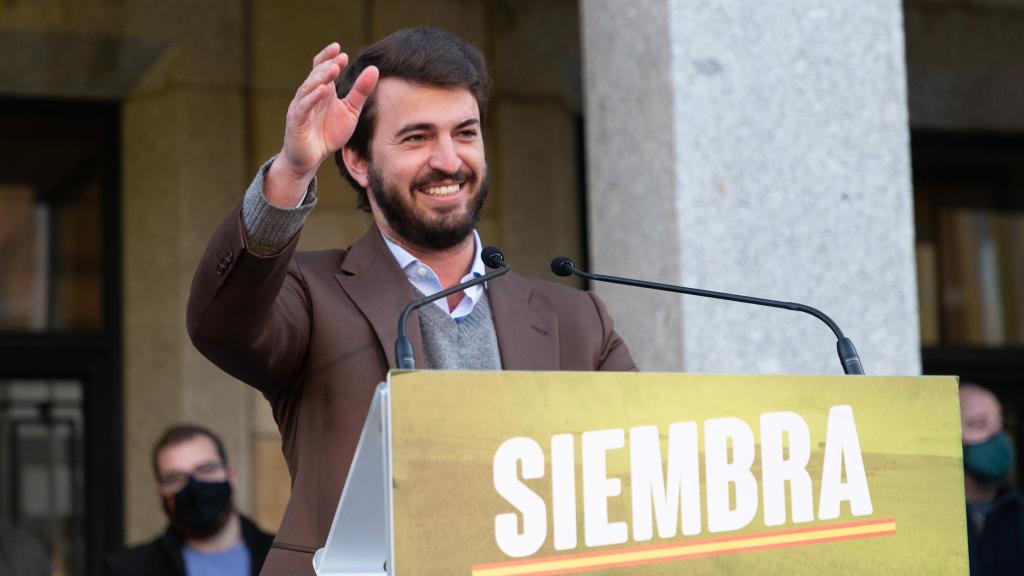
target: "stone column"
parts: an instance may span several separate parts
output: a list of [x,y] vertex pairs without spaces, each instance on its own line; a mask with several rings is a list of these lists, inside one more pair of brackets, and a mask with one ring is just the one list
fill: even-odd
[[213,366],[194,349],[184,329],[184,311],[193,272],[210,234],[238,199],[247,182],[245,159],[245,113],[242,34],[245,24],[241,2],[222,2],[192,11],[189,16],[165,10],[155,2],[137,3],[119,16],[125,20],[119,33],[164,39],[164,51],[122,99],[122,181],[125,451],[125,534],[127,543],[144,541],[163,530],[166,523],[155,496],[150,454],[154,442],[169,424],[191,421],[211,428],[225,443],[230,463],[240,472],[234,500],[245,513],[250,510],[250,390]]
[[[917,374],[920,370],[902,13],[899,0],[869,0],[864,2],[720,0],[713,2],[584,0],[581,5],[587,132],[588,197],[592,263],[595,271],[805,303],[829,313],[858,346],[868,374]],[[832,334],[822,322],[800,313],[671,295],[657,295],[602,285],[594,287],[604,296],[642,369],[724,373],[841,373]]]

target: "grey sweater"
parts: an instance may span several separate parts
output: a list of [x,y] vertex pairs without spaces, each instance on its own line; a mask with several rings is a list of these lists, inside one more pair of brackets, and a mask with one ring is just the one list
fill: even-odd
[[475,305],[470,314],[456,321],[437,306],[432,304],[421,307],[418,311],[420,322],[426,367],[433,369],[456,370],[501,370],[501,364],[499,348],[488,299],[486,293]]

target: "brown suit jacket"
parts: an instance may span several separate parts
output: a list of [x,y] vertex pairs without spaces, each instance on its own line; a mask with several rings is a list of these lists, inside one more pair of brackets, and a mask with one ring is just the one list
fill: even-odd
[[[312,574],[311,554],[325,542],[375,387],[395,364],[394,343],[400,310],[415,297],[412,288],[375,227],[348,249],[296,253],[297,237],[278,255],[263,258],[249,252],[238,208],[217,228],[195,272],[187,312],[187,328],[194,344],[209,359],[230,374],[260,390],[272,405],[292,481],[292,495],[262,574]],[[509,273],[488,283],[488,294],[503,366],[507,370],[636,370],[635,364],[596,295]],[[419,323],[415,314],[410,317],[408,332],[419,366],[423,365]]]

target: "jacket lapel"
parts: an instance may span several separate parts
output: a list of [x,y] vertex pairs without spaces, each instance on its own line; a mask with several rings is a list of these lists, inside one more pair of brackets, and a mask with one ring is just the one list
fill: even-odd
[[559,366],[558,327],[557,319],[553,312],[530,304],[532,289],[525,279],[513,273],[508,273],[488,283],[488,295],[504,370],[557,370]]
[[[402,309],[415,298],[411,285],[385,244],[377,228],[374,226],[349,249],[340,269],[335,275],[341,287],[370,323],[387,358],[389,367],[393,369],[397,366],[394,347],[397,334],[397,326]],[[417,314],[410,315],[407,326],[407,335],[412,345],[417,366],[423,366],[421,335]]]

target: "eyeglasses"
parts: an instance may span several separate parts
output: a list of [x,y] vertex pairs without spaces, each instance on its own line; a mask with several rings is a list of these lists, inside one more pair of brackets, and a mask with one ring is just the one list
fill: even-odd
[[187,483],[189,475],[201,481],[221,481],[224,477],[225,466],[219,462],[209,461],[200,464],[194,468],[191,472],[178,470],[174,470],[162,475],[158,479],[159,483],[164,489],[175,490],[183,486]]

